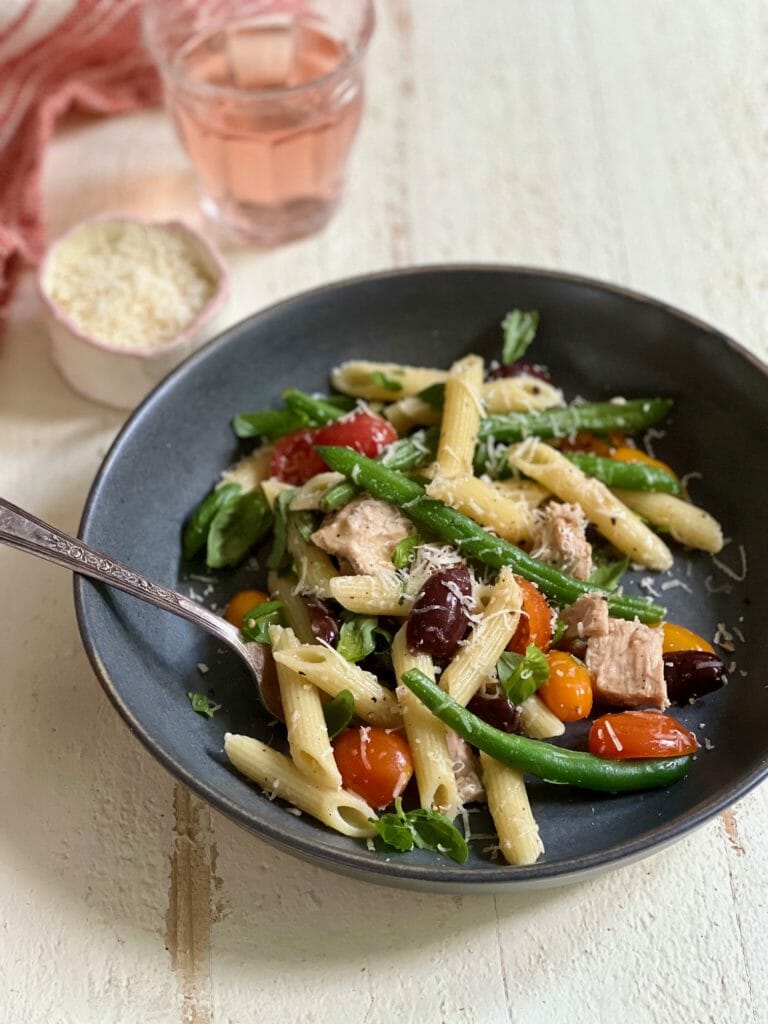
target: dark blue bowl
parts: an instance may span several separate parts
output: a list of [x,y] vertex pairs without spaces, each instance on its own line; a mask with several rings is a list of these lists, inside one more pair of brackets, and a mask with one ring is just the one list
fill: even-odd
[[[229,425],[234,414],[275,404],[285,386],[326,391],[330,367],[347,358],[365,358],[442,366],[468,351],[498,358],[501,319],[511,307],[536,308],[543,314],[532,357],[549,365],[568,398],[667,394],[677,401],[655,452],[682,473],[702,472],[690,485],[693,499],[721,520],[731,541],[721,559],[739,570],[739,544],[748,552],[749,574],[742,583],[728,577],[705,555],[676,549],[675,574],[680,583],[659,591],[672,619],[710,637],[721,622],[734,633],[735,650],[723,656],[736,665],[728,686],[675,713],[706,743],[687,778],[668,790],[610,798],[530,781],[530,795],[547,852],[535,866],[515,868],[490,858],[491,838],[473,840],[470,860],[462,867],[426,852],[380,854],[271,802],[229,766],[221,750],[225,731],[269,737],[274,732],[238,659],[189,623],[77,577],[74,593],[83,641],[106,692],[136,735],[171,772],[212,805],[283,850],[342,873],[385,884],[442,892],[475,892],[558,884],[644,856],[688,833],[742,796],[767,773],[768,669],[768,548],[763,539],[768,495],[768,378],[765,367],[721,333],[659,302],[599,283],[562,274],[492,266],[429,267],[374,275],[323,287],[273,306],[233,327],[173,372],[142,404],[116,439],[94,483],[81,524],[81,537],[166,585],[196,591],[219,604],[254,578],[245,568],[218,574],[214,584],[184,579],[180,563],[180,526],[219,474],[240,452]],[[211,691],[223,707],[211,722],[192,712],[186,691]],[[492,832],[484,813],[472,813],[472,832]],[[569,728],[570,742],[580,742],[585,730]]]

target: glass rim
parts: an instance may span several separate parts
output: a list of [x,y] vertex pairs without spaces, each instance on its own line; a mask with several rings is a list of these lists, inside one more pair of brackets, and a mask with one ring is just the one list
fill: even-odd
[[189,91],[202,96],[221,96],[245,102],[257,102],[299,95],[329,83],[340,77],[363,58],[366,52],[372,36],[376,21],[373,0],[360,0],[364,8],[363,21],[356,43],[338,66],[320,76],[293,86],[279,86],[262,89],[246,89],[203,82],[181,71],[177,63],[167,61],[154,44],[152,31],[149,24],[151,3],[142,4],[141,11],[142,36],[146,47],[162,76],[171,79]]

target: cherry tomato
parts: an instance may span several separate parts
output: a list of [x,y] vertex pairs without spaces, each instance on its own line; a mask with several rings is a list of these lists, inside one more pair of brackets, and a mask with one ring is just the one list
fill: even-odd
[[550,710],[563,722],[577,721],[588,716],[591,710],[593,700],[591,678],[585,665],[570,654],[562,651],[553,650],[546,656],[550,666],[550,676],[546,683],[538,690],[538,694]]
[[664,622],[663,627],[663,653],[667,654],[679,651],[703,651],[714,654],[714,649],[705,639],[684,627],[673,623]]
[[676,475],[669,465],[648,455],[644,452],[638,449],[628,446],[621,445],[613,450],[610,454],[611,458],[621,461],[640,463],[662,470],[667,473],[676,478]]
[[275,442],[274,451],[269,467],[270,475],[284,482],[300,486],[313,476],[326,470],[326,465],[314,449],[316,430],[309,428],[302,428],[282,436]]
[[413,763],[410,748],[400,733],[375,726],[361,726],[345,730],[333,740],[334,755],[344,788],[356,793],[376,809],[384,808],[403,792],[413,773]]
[[268,595],[258,590],[244,590],[234,594],[224,609],[224,616],[227,620],[238,628],[242,628],[243,621],[247,613],[262,604],[270,600]]
[[611,457],[615,449],[625,446],[626,440],[625,435],[618,433],[613,433],[605,437],[584,430],[571,437],[559,439],[558,446],[562,451],[586,452],[605,457]]
[[327,425],[316,431],[314,443],[320,445],[346,446],[370,458],[374,458],[389,444],[397,440],[398,435],[392,424],[382,418],[364,410],[359,411]]
[[695,736],[673,718],[659,711],[627,711],[619,713],[608,714],[596,719],[590,730],[588,743],[589,751],[597,756],[617,760],[676,756],[694,753],[698,747]]
[[548,648],[553,635],[552,620],[552,612],[548,603],[535,584],[519,576],[515,576],[522,593],[522,609],[517,628],[506,649],[524,655],[528,644],[533,643],[545,652]]

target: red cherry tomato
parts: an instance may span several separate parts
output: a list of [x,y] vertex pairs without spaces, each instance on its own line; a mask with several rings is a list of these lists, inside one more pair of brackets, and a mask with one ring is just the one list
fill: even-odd
[[333,740],[334,755],[344,788],[356,793],[376,809],[384,808],[403,792],[413,773],[413,763],[409,746],[400,733],[375,726],[361,726],[345,730]]
[[283,436],[276,441],[270,465],[270,475],[284,482],[300,486],[313,476],[326,470],[326,465],[314,449],[314,439],[317,431],[310,428],[302,428]]
[[598,756],[617,760],[676,756],[694,753],[698,747],[695,736],[672,717],[658,711],[628,711],[605,715],[595,720],[590,730],[588,744],[590,752]]
[[392,424],[382,418],[364,410],[359,411],[327,425],[316,431],[314,443],[318,445],[346,446],[370,458],[374,458],[389,444],[397,440],[397,433]]
[[517,628],[506,649],[524,655],[528,644],[534,644],[544,652],[548,649],[553,634],[551,609],[545,598],[534,584],[519,576],[515,576],[522,593],[522,609]]

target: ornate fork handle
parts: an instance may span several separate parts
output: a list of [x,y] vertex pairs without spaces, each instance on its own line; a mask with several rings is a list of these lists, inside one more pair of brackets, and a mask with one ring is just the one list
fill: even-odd
[[180,594],[145,577],[126,566],[7,501],[0,497],[0,542],[39,556],[78,573],[119,588],[133,596],[197,623],[230,645],[239,648],[243,646],[238,630],[224,619]]

